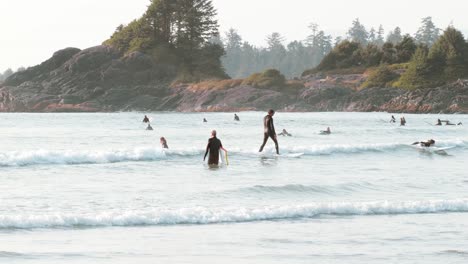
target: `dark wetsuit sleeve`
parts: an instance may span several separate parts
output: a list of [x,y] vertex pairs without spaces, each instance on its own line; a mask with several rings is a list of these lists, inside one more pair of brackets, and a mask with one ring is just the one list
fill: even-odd
[[206,157],[209,151],[210,147],[210,145],[211,141],[209,140],[207,145],[205,155],[204,154],[204,159],[206,159]]

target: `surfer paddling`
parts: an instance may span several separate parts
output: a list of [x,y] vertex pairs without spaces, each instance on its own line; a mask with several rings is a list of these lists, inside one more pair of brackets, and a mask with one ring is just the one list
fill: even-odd
[[227,153],[227,151],[222,145],[221,141],[217,138],[217,134],[216,130],[212,130],[211,134],[211,138],[208,141],[205,154],[203,159],[205,162],[206,157],[209,153],[208,165],[218,165],[219,161],[219,154],[220,156],[219,150],[221,149]]
[[277,134],[283,136],[292,136],[292,134],[290,134],[290,133],[285,130],[287,129],[283,129],[281,133]]
[[416,145],[418,144],[422,147],[430,147],[434,146],[435,142],[435,140],[431,139],[427,141],[414,142],[412,145]]
[[262,144],[258,152],[262,152],[265,145],[268,139],[269,138],[270,138],[274,141],[276,150],[276,152],[279,156],[279,148],[278,144],[277,137],[274,126],[273,119],[275,112],[273,109],[269,109],[268,113],[264,118],[264,139]]

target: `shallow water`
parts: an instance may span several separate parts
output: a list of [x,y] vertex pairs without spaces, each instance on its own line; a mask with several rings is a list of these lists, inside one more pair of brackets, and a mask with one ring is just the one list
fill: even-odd
[[[466,239],[468,235],[468,165],[468,135],[465,126],[431,126],[439,118],[468,124],[468,115],[406,115],[407,127],[389,123],[390,113],[277,113],[274,118],[277,131],[286,128],[293,137],[279,137],[281,156],[275,156],[273,143],[269,141],[263,154],[257,152],[263,137],[262,112],[245,112],[239,114],[241,122],[234,122],[232,113],[150,113],[154,131],[145,131],[141,113],[77,114],[0,114],[0,263],[312,263],[465,263],[468,253]],[[229,152],[229,165],[213,170],[203,164],[203,152],[211,129],[217,129],[219,137]],[[412,142],[434,138],[438,147],[454,147],[444,152],[426,151],[410,146]],[[161,135],[167,138],[170,149],[164,152],[158,143]],[[328,126],[332,127],[332,135],[318,134]],[[201,122],[205,116],[209,123]]]

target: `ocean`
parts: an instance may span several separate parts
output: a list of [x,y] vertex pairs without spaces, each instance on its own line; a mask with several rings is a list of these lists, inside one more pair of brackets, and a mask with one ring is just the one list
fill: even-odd
[[[432,115],[394,114],[398,121],[402,115],[407,119],[405,127],[389,122],[391,113],[276,113],[274,120],[277,132],[286,129],[292,137],[278,137],[281,155],[275,155],[273,142],[269,140],[263,153],[257,153],[263,138],[263,112],[240,112],[240,122],[234,121],[234,113],[84,113],[44,114],[8,113],[0,114],[0,263],[243,263],[466,263],[468,256],[468,115]],[[220,140],[228,151],[229,164],[212,169],[203,163],[203,154],[212,129],[216,129]],[[434,138],[437,147],[448,149],[441,151],[425,150],[410,144]],[[454,123],[462,122],[466,126],[434,126],[438,118],[448,119]],[[142,121],[145,114],[150,118],[153,131],[147,131]],[[170,148],[162,151],[159,140],[164,135]],[[319,134],[328,127],[332,128],[330,136]]]

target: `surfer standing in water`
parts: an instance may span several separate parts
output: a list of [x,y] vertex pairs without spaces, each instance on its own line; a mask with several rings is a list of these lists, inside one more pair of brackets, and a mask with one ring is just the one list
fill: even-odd
[[143,121],[143,123],[149,123],[150,122],[149,118],[145,115]]
[[273,109],[269,109],[268,113],[264,118],[264,138],[263,143],[260,148],[258,152],[262,152],[265,145],[268,139],[269,138],[270,138],[274,141],[276,150],[276,152],[279,156],[279,148],[278,144],[277,137],[274,126],[273,119],[275,112]]
[[208,165],[218,165],[219,161],[219,154],[220,149],[221,149],[227,153],[227,150],[223,148],[221,141],[217,138],[217,134],[216,130],[212,130],[211,134],[211,138],[208,141],[205,154],[203,159],[205,162],[206,157],[209,153]]

